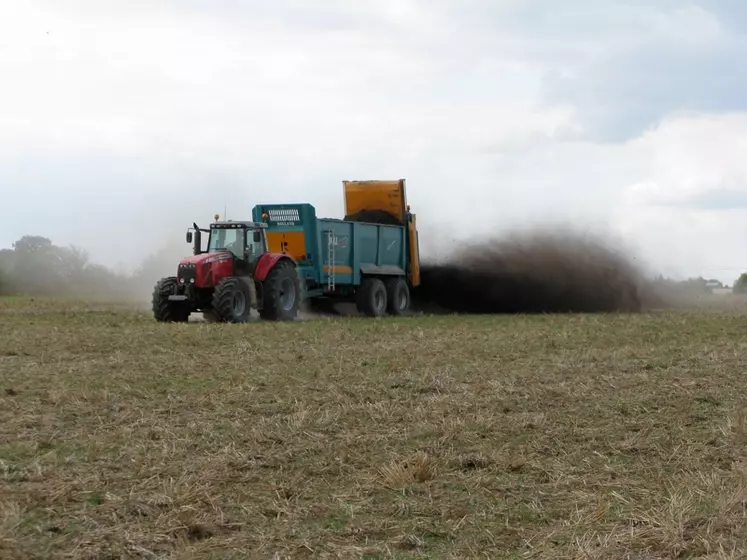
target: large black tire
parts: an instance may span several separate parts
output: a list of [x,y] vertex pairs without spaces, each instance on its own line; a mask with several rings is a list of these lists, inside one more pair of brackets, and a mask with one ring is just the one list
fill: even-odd
[[370,317],[381,317],[386,313],[388,301],[387,292],[384,282],[377,278],[364,278],[356,294],[356,304],[358,311]]
[[155,319],[160,322],[187,322],[190,314],[190,310],[188,306],[180,302],[173,302],[168,300],[168,296],[176,294],[176,290],[178,283],[176,277],[166,277],[158,281],[154,288],[152,296],[152,309]]
[[272,321],[292,321],[296,319],[301,301],[301,290],[300,279],[295,266],[289,260],[280,260],[273,268],[267,276],[263,283],[263,303],[260,315],[262,319]]
[[387,294],[387,309],[390,314],[395,315],[401,315],[406,314],[409,310],[411,302],[409,287],[404,279],[400,277],[386,279],[385,283]]
[[220,281],[215,288],[212,299],[212,313],[208,313],[220,322],[235,323],[244,323],[249,320],[251,311],[251,294],[249,289],[243,280],[237,277],[226,277]]

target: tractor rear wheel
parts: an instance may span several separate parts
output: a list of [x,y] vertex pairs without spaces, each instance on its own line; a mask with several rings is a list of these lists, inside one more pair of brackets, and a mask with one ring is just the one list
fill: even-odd
[[212,311],[209,315],[214,316],[219,322],[236,323],[243,323],[248,321],[250,317],[251,307],[251,294],[249,289],[243,281],[237,277],[228,277],[220,280],[214,291],[212,299]]
[[152,296],[152,309],[155,319],[160,322],[187,322],[190,314],[190,309],[184,303],[169,301],[168,296],[175,295],[178,284],[176,277],[166,277],[158,281],[154,288]]
[[356,294],[356,305],[359,312],[371,317],[381,317],[386,313],[388,301],[387,292],[384,282],[377,278],[364,278]]
[[410,304],[410,293],[409,288],[405,280],[400,277],[387,279],[385,282],[388,304],[388,311],[393,315],[403,315],[409,310]]
[[301,289],[299,276],[294,265],[289,260],[280,260],[267,276],[263,284],[263,303],[260,315],[263,319],[273,321],[292,321],[296,318],[301,301]]

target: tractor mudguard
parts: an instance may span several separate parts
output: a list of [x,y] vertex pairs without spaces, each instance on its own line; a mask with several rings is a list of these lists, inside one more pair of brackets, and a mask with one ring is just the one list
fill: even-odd
[[286,259],[296,266],[296,261],[287,255],[279,253],[265,253],[260,257],[255,269],[254,278],[258,281],[264,281],[269,273],[278,262],[283,259]]

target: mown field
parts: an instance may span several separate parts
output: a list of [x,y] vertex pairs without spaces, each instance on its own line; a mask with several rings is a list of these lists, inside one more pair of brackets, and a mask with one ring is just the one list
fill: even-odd
[[46,300],[0,299],[0,559],[218,558],[745,558],[747,551],[747,315],[740,311],[670,311],[633,315],[417,317],[381,320],[338,318],[284,324],[210,325],[159,325],[144,313],[124,307]]

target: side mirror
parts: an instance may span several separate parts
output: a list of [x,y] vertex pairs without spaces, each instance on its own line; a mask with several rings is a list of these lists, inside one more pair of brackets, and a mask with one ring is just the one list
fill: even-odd
[[189,244],[191,244],[193,240],[193,234],[191,230],[188,230],[186,234],[186,242]]
[[253,234],[253,240],[255,243],[259,243],[261,240],[262,239],[260,231],[254,231]]

